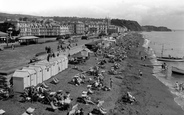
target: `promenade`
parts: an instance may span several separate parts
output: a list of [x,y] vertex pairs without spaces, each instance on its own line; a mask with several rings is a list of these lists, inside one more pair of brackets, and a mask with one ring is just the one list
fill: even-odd
[[[29,63],[30,59],[32,59],[35,55],[36,53],[43,52],[45,51],[45,47],[51,47],[55,53],[57,51],[58,41],[53,41],[55,42],[51,42],[40,44],[29,45],[27,46],[17,47],[13,50],[11,49],[7,49],[3,51],[0,51],[0,71],[8,71],[18,67],[24,66],[25,64]],[[88,40],[86,40],[76,39],[78,40],[77,44],[78,44],[77,46],[73,46],[70,51],[66,50],[67,51],[62,53],[64,54],[66,54],[68,53],[72,54],[80,51],[83,45],[92,41],[92,40],[93,39]],[[93,40],[97,40],[98,39],[94,39]]]

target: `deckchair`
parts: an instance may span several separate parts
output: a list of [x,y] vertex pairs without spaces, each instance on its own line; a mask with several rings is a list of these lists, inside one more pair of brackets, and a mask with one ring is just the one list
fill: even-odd
[[105,108],[104,110],[101,106],[99,109],[99,110],[102,114],[106,114],[107,113]]
[[54,105],[52,101],[50,103],[51,106],[54,111],[58,109],[58,107]]
[[55,76],[55,80],[59,82],[58,78],[56,77]]
[[52,78],[52,83],[57,84],[59,83],[59,80],[55,78]]
[[28,114],[32,114],[34,112],[35,108],[33,108],[29,107],[26,111]]
[[2,109],[0,109],[0,115],[4,115],[5,113],[6,112]]
[[26,111],[27,112],[25,112],[21,115],[34,115],[32,113],[34,112],[35,108],[33,108],[29,107]]
[[42,86],[45,88],[49,88],[49,86],[47,86],[43,81]]
[[73,106],[71,111],[68,111],[70,112],[66,115],[74,115],[75,114],[77,109],[78,109],[78,104],[77,104]]

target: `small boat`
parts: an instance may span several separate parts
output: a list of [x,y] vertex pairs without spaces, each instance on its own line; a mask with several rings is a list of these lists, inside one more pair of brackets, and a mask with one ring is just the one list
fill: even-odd
[[172,73],[179,74],[180,74],[184,75],[184,70],[176,67],[172,67]]
[[172,57],[157,57],[157,60],[160,61],[174,62],[184,62],[184,58]]
[[[174,62],[184,62],[184,57],[182,58],[176,57],[172,57],[170,54],[168,57],[164,57],[163,55],[164,45],[162,47],[161,57],[157,57],[157,60],[160,61]],[[173,51],[173,48],[172,49]]]

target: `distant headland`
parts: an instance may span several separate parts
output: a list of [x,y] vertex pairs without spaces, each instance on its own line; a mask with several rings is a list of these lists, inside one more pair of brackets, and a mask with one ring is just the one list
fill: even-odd
[[144,26],[142,26],[142,30],[145,31],[172,31],[172,30],[166,27],[161,26],[159,27],[148,25]]

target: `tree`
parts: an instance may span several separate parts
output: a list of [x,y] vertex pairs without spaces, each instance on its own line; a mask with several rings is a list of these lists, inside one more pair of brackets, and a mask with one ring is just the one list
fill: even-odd
[[8,29],[11,28],[12,28],[12,34],[10,35],[15,36],[19,35],[20,31],[20,29],[17,29],[16,26],[9,22],[3,22],[5,23],[1,23],[0,26],[0,31],[7,33]]

